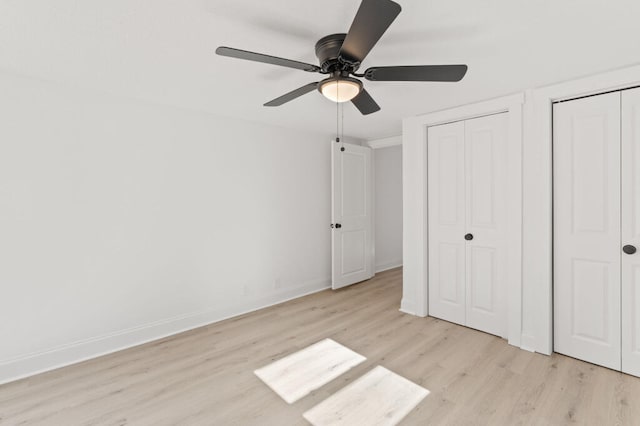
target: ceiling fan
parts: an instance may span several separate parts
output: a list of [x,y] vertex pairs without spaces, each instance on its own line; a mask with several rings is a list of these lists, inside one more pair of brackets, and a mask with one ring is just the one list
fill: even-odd
[[319,66],[288,59],[222,46],[215,51],[219,55],[260,62],[328,75],[326,79],[308,84],[264,104],[264,106],[279,106],[317,89],[326,97],[335,102],[344,102],[351,101],[362,114],[366,115],[380,110],[379,106],[364,88],[362,82],[353,76],[363,78],[370,81],[411,81],[456,82],[463,78],[467,70],[467,65],[438,65],[370,67],[362,74],[355,73],[365,58],[401,11],[400,5],[390,0],[363,0],[347,34],[331,34],[320,39],[315,46],[315,53],[319,60]]

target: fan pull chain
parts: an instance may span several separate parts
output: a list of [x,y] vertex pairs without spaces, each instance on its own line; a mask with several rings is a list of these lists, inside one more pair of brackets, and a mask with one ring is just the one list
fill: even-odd
[[340,103],[336,102],[336,142],[340,143],[339,124],[339,104]]
[[344,106],[342,103],[336,102],[336,142],[340,142],[345,143],[343,142],[344,136]]
[[[336,101],[336,143],[340,143],[344,137],[344,111],[341,107],[342,107],[341,103]],[[339,100],[339,84],[336,88],[336,94]],[[340,122],[340,117],[342,115],[342,125]],[[344,151],[344,147],[341,147],[341,151]],[[342,132],[340,132],[341,126],[342,128]],[[341,108],[343,113],[341,115]]]
[[343,140],[344,138],[344,103],[340,103],[342,104],[340,105],[342,118],[341,123],[341,135]]

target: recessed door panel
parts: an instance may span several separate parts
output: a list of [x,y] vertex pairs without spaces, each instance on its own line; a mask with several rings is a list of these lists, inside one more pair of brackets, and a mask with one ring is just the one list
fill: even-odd
[[607,204],[609,187],[608,186],[609,162],[609,154],[608,149],[610,142],[607,137],[608,115],[577,115],[572,117],[571,129],[573,133],[568,143],[572,162],[570,166],[572,170],[571,182],[572,188],[571,222],[574,234],[580,233],[607,232],[609,223],[607,219],[609,211]]
[[443,137],[433,151],[437,158],[437,165],[447,165],[444,167],[438,167],[438,182],[449,182],[454,191],[442,190],[437,190],[437,207],[438,209],[437,220],[440,225],[449,225],[456,226],[459,222],[461,216],[460,195],[458,189],[462,182],[460,181],[462,173],[460,161],[460,147],[455,135],[452,135]]
[[553,148],[554,204],[554,348],[557,352],[615,369],[620,369],[620,278],[621,257],[620,242],[620,93],[611,93],[561,103],[554,105],[554,144]]
[[464,249],[459,244],[441,243],[433,249],[437,250],[437,256],[439,259],[438,269],[439,277],[438,281],[433,284],[438,287],[438,300],[443,303],[448,303],[453,305],[458,308],[464,300],[464,293],[460,291],[463,287],[465,278],[464,269],[458,266],[464,265]]
[[342,274],[347,275],[357,273],[362,273],[366,272],[366,232],[362,230],[354,230],[350,231],[344,231],[340,233],[343,257],[342,264]]
[[609,262],[601,262],[578,259],[573,259],[571,275],[571,285],[572,301],[568,315],[571,317],[571,334],[572,338],[594,343],[607,345],[610,339],[609,319],[616,312],[609,312],[611,305],[610,301],[611,287],[619,284],[608,282],[611,274]]
[[622,336],[622,371],[633,375],[640,376],[640,315],[639,311],[640,303],[640,265],[634,264],[623,266],[623,283]]
[[497,278],[496,249],[492,247],[480,247],[476,246],[469,249],[470,259],[469,265],[470,265],[469,277],[470,291],[469,306],[470,310],[482,314],[490,314],[496,312],[496,299],[497,293],[495,283]]
[[[501,138],[501,135],[495,135],[502,130],[494,127],[492,123],[488,123],[474,130],[472,126],[478,126],[477,122],[470,122],[467,127],[469,128],[467,134],[470,138],[467,145],[467,156],[469,167],[469,202],[468,206],[470,226],[476,227],[495,228],[494,209],[497,203],[496,196],[496,179],[495,175],[497,165],[494,161],[494,151],[498,142],[495,137]],[[492,116],[490,121],[494,121]]]
[[[623,115],[622,144],[622,240],[621,244],[635,247],[640,251],[640,89],[622,91],[622,111]],[[640,252],[629,254],[622,252],[622,371],[640,376]]]
[[367,205],[366,201],[367,191],[367,152],[354,151],[350,149],[342,152],[342,160],[341,164],[342,172],[343,186],[347,181],[350,188],[348,191],[342,191],[341,217],[366,217],[367,213]]
[[465,248],[463,236],[465,227],[464,200],[464,122],[458,122],[428,128],[428,241],[429,315],[461,324],[465,324]]
[[497,114],[465,121],[466,199],[466,227],[465,234],[472,234],[472,239],[466,241],[466,280],[467,302],[466,324],[470,327],[505,337],[507,329],[506,315],[507,223],[507,114]]

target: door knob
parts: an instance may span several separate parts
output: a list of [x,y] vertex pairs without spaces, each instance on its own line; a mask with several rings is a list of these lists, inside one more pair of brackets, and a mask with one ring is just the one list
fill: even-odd
[[632,245],[625,245],[623,248],[623,252],[629,255],[636,253],[636,247]]
[[340,228],[343,226],[339,223],[336,223],[335,226],[335,228],[339,229]]
[[469,241],[472,240],[473,240],[473,235],[470,233],[469,233],[464,236],[465,240]]

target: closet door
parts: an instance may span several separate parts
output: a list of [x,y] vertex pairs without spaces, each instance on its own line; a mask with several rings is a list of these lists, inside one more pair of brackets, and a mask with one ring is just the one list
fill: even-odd
[[[506,336],[507,328],[506,313],[507,231],[507,145],[507,114],[497,114],[465,121],[466,224],[465,230],[466,260],[466,325],[473,328],[497,335]],[[462,239],[462,234],[458,234],[458,239]]]
[[553,149],[554,207],[554,350],[560,353],[619,370],[621,366],[620,311],[621,254],[620,237],[621,228],[620,219],[620,93],[611,93],[555,104],[554,109],[554,145]]
[[428,256],[429,302],[429,315],[465,325],[465,241],[463,237],[465,233],[465,201],[464,140],[465,134],[463,121],[428,128]]
[[[623,115],[622,144],[622,246],[632,246],[640,250],[640,89],[622,91],[622,111]],[[625,253],[634,251],[629,247],[622,254],[622,371],[635,375],[640,377],[640,252],[629,254]]]

